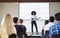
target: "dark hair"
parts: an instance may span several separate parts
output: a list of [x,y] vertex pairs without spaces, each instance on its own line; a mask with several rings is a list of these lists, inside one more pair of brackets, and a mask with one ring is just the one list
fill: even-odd
[[55,19],[58,21],[60,21],[60,12],[59,12],[55,14]]
[[14,23],[17,23],[18,19],[18,17],[14,17],[13,20]]
[[45,24],[46,26],[49,22],[49,20],[45,20]]
[[21,19],[20,18],[19,23],[23,23],[23,19]]
[[49,20],[50,22],[54,22],[54,17],[52,16],[50,16]]
[[[36,12],[34,11],[32,11],[31,14],[32,15],[36,15]],[[35,14],[33,14],[33,13],[34,13]]]

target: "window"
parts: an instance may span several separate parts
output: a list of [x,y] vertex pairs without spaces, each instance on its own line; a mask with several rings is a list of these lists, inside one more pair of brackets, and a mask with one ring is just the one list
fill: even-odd
[[[19,6],[19,18],[23,19],[27,19],[25,20],[24,21],[24,25],[26,26],[27,30],[27,32],[31,32],[31,21],[28,19],[31,19],[31,13],[32,11],[36,11],[36,15],[37,17],[41,17],[42,18],[39,18],[43,20],[37,21],[38,32],[41,32],[42,28],[42,27],[44,24],[44,20],[50,19],[49,18],[49,3],[20,3]],[[36,31],[34,27],[34,33]],[[27,21],[26,22],[26,20],[27,20]]]
[[49,19],[49,3],[20,3],[19,6],[19,14],[20,12],[19,16],[20,18],[25,19],[30,19],[31,17],[31,13],[32,11],[36,11],[37,15],[36,13],[37,17],[42,17],[40,18],[44,20]]

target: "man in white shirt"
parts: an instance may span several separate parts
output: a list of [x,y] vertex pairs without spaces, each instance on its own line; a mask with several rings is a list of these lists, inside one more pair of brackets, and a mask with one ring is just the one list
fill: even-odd
[[45,24],[44,31],[45,33],[44,34],[48,36],[48,37],[45,38],[48,38],[49,37],[49,29],[53,24],[54,26],[54,17],[52,15],[49,19],[49,22],[46,26]]
[[49,30],[49,29],[53,24],[54,26],[54,17],[52,15],[49,20],[49,23],[44,27],[44,31]]

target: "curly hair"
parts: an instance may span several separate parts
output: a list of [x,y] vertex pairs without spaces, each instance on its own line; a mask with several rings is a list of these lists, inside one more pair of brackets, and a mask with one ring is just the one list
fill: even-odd
[[31,15],[36,15],[36,13],[37,12],[33,11],[32,10]]

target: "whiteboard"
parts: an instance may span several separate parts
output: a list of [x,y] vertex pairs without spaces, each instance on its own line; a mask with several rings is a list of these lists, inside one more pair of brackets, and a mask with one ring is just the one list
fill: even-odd
[[40,19],[46,20],[49,19],[49,3],[19,3],[19,18],[24,19],[31,19],[31,13],[32,11],[36,11],[36,16],[38,17],[42,17]]

